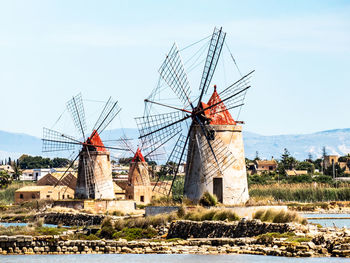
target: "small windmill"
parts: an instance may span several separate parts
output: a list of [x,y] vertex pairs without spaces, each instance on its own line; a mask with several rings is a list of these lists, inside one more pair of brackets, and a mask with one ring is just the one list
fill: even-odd
[[[87,130],[84,107],[81,94],[79,94],[68,101],[66,105],[74,123],[74,126],[81,135],[81,140],[74,137],[48,128],[43,128],[43,152],[51,152],[75,150],[77,146],[80,147],[79,152],[67,169],[67,171],[72,167],[75,161],[79,158],[77,183],[75,191],[75,198],[80,199],[114,199],[114,193],[109,149],[120,150],[126,150],[121,148],[105,146],[99,136],[117,115],[121,109],[116,101],[113,101],[110,96],[104,107],[91,132],[89,137],[86,136]],[[64,172],[60,180],[66,176]],[[59,180],[56,185],[60,184]]]
[[[149,147],[145,147],[142,145],[135,150],[135,148],[130,141],[124,135],[120,140],[122,146],[127,148],[133,155],[130,165],[128,176],[128,183],[125,190],[126,199],[135,200],[136,203],[142,204],[146,204],[150,202],[152,198],[153,194],[151,182],[149,172],[149,166],[146,160],[149,158],[154,159],[161,155],[160,149],[156,149],[149,150]],[[142,151],[146,153],[143,157]]]
[[[215,28],[209,43],[209,47],[200,83],[198,96],[191,100],[191,91],[189,83],[179,51],[175,43],[171,49],[159,70],[161,79],[170,87],[178,99],[180,106],[163,103],[165,98],[160,95],[162,87],[156,89],[149,98],[145,99],[146,106],[145,115],[136,119],[142,141],[150,144],[155,148],[160,147],[175,138],[175,145],[169,156],[167,163],[172,174],[172,188],[179,172],[180,165],[187,160],[185,170],[185,179],[184,194],[194,201],[198,201],[202,194],[206,191],[217,195],[220,202],[227,204],[233,204],[245,202],[248,198],[248,194],[243,144],[240,122],[233,119],[228,110],[242,107],[246,92],[250,88],[249,81],[253,71],[243,77],[220,92],[215,88],[212,96],[207,104],[202,101],[207,92],[214,74],[224,43],[226,35],[221,29]],[[160,107],[171,109],[175,111],[158,114],[153,114],[151,105],[157,108],[157,112]],[[166,184],[162,188],[163,180],[159,176],[157,184],[159,189],[164,189],[163,194],[171,194]]]

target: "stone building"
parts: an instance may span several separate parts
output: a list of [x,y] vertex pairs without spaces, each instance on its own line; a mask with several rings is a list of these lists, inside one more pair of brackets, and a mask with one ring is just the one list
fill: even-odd
[[131,163],[128,176],[128,183],[125,190],[126,199],[133,200],[138,204],[147,204],[151,202],[152,196],[152,187],[149,176],[148,165],[143,156],[140,149],[137,150]]
[[110,153],[106,150],[100,137],[96,131],[93,132],[94,135],[92,139],[88,138],[87,140],[91,146],[88,151],[83,149],[80,153],[79,159],[78,174],[76,187],[75,192],[75,198],[80,199],[100,199],[113,200],[115,197],[114,192],[114,188],[112,176],[112,171],[110,159]]
[[50,186],[61,185],[66,186],[74,190],[75,190],[76,187],[77,177],[76,173],[73,172],[73,173],[70,172],[65,175],[60,173],[51,173],[47,174],[39,180],[37,181],[37,185],[40,186]]
[[347,160],[343,161],[338,160],[341,158],[337,155],[329,155],[324,157],[324,163],[325,169],[326,169],[334,164],[335,166],[337,163],[340,167],[340,168],[344,169],[344,172],[348,174],[350,174],[350,157],[348,158],[344,158]]
[[50,186],[44,185],[46,186],[26,186],[19,189],[15,191],[15,197],[14,195],[15,203],[18,204],[24,202],[30,201],[41,200],[61,200],[72,199],[74,196],[74,190],[68,187],[64,186]]

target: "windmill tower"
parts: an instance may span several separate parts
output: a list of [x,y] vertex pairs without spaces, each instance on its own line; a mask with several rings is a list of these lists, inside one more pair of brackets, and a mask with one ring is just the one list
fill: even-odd
[[[93,128],[90,136],[86,138],[86,126],[85,113],[81,94],[79,94],[67,102],[66,106],[73,120],[74,124],[82,139],[77,139],[73,137],[51,129],[43,128],[43,152],[70,151],[74,150],[78,145],[79,149],[79,153],[73,160],[66,171],[71,168],[76,160],[79,160],[77,182],[75,192],[75,199],[114,199],[114,193],[110,160],[110,153],[107,149],[122,150],[126,150],[120,148],[105,146],[101,140],[100,135],[121,110],[117,103],[110,98],[106,103],[100,115]],[[56,185],[58,185],[67,172],[65,172]]]
[[[218,92],[216,86],[208,103],[202,102],[212,80],[224,43],[226,35],[222,30],[215,28],[209,42],[209,47],[200,83],[199,94],[192,99],[190,86],[179,51],[175,43],[172,47],[165,60],[159,70],[160,78],[172,91],[178,99],[178,104],[168,104],[163,102],[165,98],[160,95],[165,88],[161,85],[153,91],[150,97],[145,99],[146,105],[145,116],[136,119],[140,134],[140,138],[145,142],[151,142],[154,148],[161,147],[176,137],[174,147],[167,161],[167,166],[171,165],[172,177],[172,188],[178,175],[180,166],[186,161],[184,195],[197,202],[205,191],[215,194],[221,203],[230,205],[244,203],[249,199],[248,193],[242,133],[242,127],[237,124],[244,123],[233,119],[228,110],[242,107],[246,92],[250,87],[249,82],[253,71],[244,76],[226,88]],[[175,111],[158,114],[152,114],[159,111],[159,107],[171,109]],[[159,177],[157,184],[162,185],[164,181]],[[166,194],[170,195],[171,190]]]
[[[133,158],[130,165],[128,176],[128,183],[125,189],[126,199],[133,200],[139,204],[147,204],[151,201],[153,194],[153,187],[151,183],[149,172],[149,166],[145,158],[150,158],[155,158],[156,155],[160,155],[160,153],[155,151],[149,151],[147,147],[137,147],[136,151],[133,150],[133,147],[129,140],[122,136],[121,140],[122,144],[133,154]],[[144,157],[141,151],[142,150],[147,153]]]
[[[204,192],[208,192],[217,196],[219,202],[230,205],[235,204],[244,203],[249,199],[247,182],[244,149],[242,133],[242,128],[232,117],[221,100],[219,95],[216,90],[216,86],[214,86],[214,91],[208,103],[206,104],[202,103],[203,107],[209,107],[215,104],[217,105],[204,112],[205,117],[209,120],[208,128],[210,135],[208,136],[216,156],[217,160],[220,160],[219,169],[213,168],[216,166],[215,159],[211,158],[211,151],[206,142],[206,138],[202,132],[199,125],[195,125],[190,135],[189,153],[187,157],[187,168],[184,189],[184,193],[189,199],[197,201],[200,199]],[[231,156],[230,155],[234,156],[234,160]]]
[[152,188],[149,175],[148,165],[143,156],[139,148],[138,148],[131,163],[130,162],[130,167],[128,177],[128,184],[126,188],[126,195],[127,199],[131,199],[140,204],[146,204],[150,203],[152,196]]

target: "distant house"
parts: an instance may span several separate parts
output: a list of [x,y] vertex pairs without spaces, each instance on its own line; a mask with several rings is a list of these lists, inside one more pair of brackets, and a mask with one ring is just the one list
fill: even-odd
[[0,171],[5,171],[9,174],[11,175],[15,172],[14,171],[11,165],[0,165]]
[[37,169],[33,169],[33,180],[36,181],[40,180],[42,177],[49,173],[53,172],[53,170],[49,168],[35,168]]
[[118,175],[121,174],[128,174],[129,170],[129,166],[115,165],[112,166],[112,171],[113,173]]
[[70,172],[64,175],[64,173],[60,173],[55,172],[57,173],[49,173],[44,176],[39,180],[37,181],[37,185],[40,186],[55,186],[57,185],[66,186],[74,190],[75,190],[77,181],[77,174],[73,172],[73,173]]
[[70,199],[74,198],[74,190],[68,187],[64,186],[25,186],[15,191],[15,197],[14,195],[15,203],[18,204],[24,202],[38,200],[61,200]]
[[326,169],[331,166],[337,164],[343,169],[345,168],[345,173],[350,174],[350,159],[347,160],[349,161],[339,161],[339,156],[337,155],[327,155],[329,156],[325,156],[324,160],[324,164],[325,168]]
[[286,170],[287,177],[288,176],[295,176],[304,175],[308,174],[308,171],[306,170],[296,170],[292,169],[294,170]]
[[21,176],[20,174],[19,180],[24,181],[33,181],[34,179],[34,173],[33,169],[25,169],[24,171],[23,169]]
[[248,170],[248,173],[253,174],[260,174],[268,172],[272,172],[276,171],[278,165],[276,160],[272,159],[273,160],[255,160],[254,162],[250,162],[247,166]]

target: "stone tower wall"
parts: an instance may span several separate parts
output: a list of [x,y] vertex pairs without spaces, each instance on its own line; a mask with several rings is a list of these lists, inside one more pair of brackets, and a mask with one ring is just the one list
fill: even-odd
[[[249,199],[247,181],[244,149],[242,133],[242,127],[238,125],[210,125],[215,131],[215,138],[220,138],[224,144],[232,153],[235,160],[222,174],[218,172],[209,178],[205,178],[203,174],[203,163],[201,163],[201,158],[195,136],[196,133],[201,134],[202,141],[206,139],[202,134],[199,126],[194,126],[191,135],[188,153],[187,166],[184,193],[188,198],[194,201],[198,201],[203,194],[203,193],[207,191],[212,194],[214,193],[214,178],[222,178],[222,203],[226,205],[233,205],[245,203]],[[209,162],[215,164],[215,160],[210,153]]]
[[131,162],[130,166],[128,178],[128,184],[126,188],[126,198],[133,200],[138,204],[147,204],[151,202],[152,196],[152,188],[149,176],[148,168],[148,164],[145,162]]
[[[104,152],[90,151],[89,153],[91,158],[93,161],[93,168],[95,180],[94,190],[95,194],[92,198],[97,199],[107,199],[111,200],[115,198],[113,185],[111,164],[110,163],[110,156],[109,152]],[[85,171],[83,165],[83,159],[88,157],[88,152],[81,152],[80,154],[78,171],[77,186],[76,184],[75,198],[82,199],[88,199],[88,193],[86,187],[85,176],[86,178]]]

